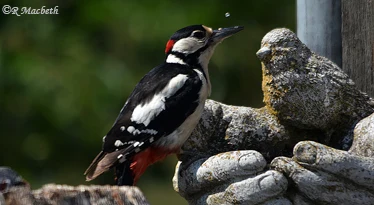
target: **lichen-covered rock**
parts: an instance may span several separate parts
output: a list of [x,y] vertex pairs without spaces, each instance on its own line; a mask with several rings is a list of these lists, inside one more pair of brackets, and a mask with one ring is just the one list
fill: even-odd
[[285,192],[287,188],[287,179],[280,173],[276,171],[270,170],[263,174],[237,182],[233,183],[221,192],[217,192],[208,196],[207,198],[203,197],[195,204],[206,204],[210,205],[225,204],[243,204],[252,205],[263,203],[270,201]]
[[353,154],[361,156],[374,158],[374,113],[368,117],[360,121],[356,126],[354,130],[354,140],[352,146],[349,151],[352,155]]
[[362,204],[369,205],[373,204],[374,198],[373,190],[369,190],[363,186],[358,185],[347,179],[345,172],[341,172],[331,173],[322,171],[322,166],[315,165],[307,166],[302,166],[293,159],[284,157],[278,157],[273,160],[271,164],[272,168],[285,174],[288,179],[292,181],[291,185],[288,189],[289,195],[297,197],[290,197],[294,205],[307,204],[318,204],[341,205]]
[[288,142],[289,136],[285,129],[269,111],[263,108],[257,109],[248,107],[234,106],[230,106],[211,100],[207,100],[205,106],[205,110],[199,123],[194,131],[182,148],[188,159],[194,156],[201,158],[228,151],[245,149],[250,150],[256,150],[263,154],[266,159],[270,159],[280,155],[285,154],[285,147]]
[[196,196],[204,190],[204,194],[208,190],[213,190],[224,181],[232,181],[236,180],[240,181],[244,178],[247,178],[263,171],[267,165],[266,161],[259,152],[252,150],[244,151],[235,151],[222,153],[208,158],[203,158],[195,161],[186,168],[183,163],[179,162],[176,168],[176,174],[174,175],[173,182],[174,189],[178,191],[178,193],[184,197],[194,195]]
[[266,170],[266,162],[262,155],[256,151],[250,150],[244,150],[242,151],[234,151],[223,153],[207,158],[203,158],[193,162],[193,163],[184,167],[184,162],[179,162],[173,180],[174,189],[182,196],[188,200],[190,204],[199,205],[234,204],[242,204],[251,205],[264,203],[269,204],[278,204],[289,201],[283,197],[288,185],[288,181],[280,172],[272,170]]
[[24,186],[29,187],[29,185],[27,181],[26,181],[16,172],[10,168],[9,167],[1,166],[0,169],[0,194],[3,193],[7,193],[10,188],[20,186]]
[[[374,113],[374,101],[365,94],[356,89],[354,84],[344,72],[329,60],[313,53],[289,29],[274,29],[263,38],[262,47],[257,54],[262,62],[263,72],[263,86],[265,107],[258,109],[226,105],[210,100],[206,102],[205,111],[197,127],[185,144],[173,180],[174,189],[192,204],[290,204],[301,205],[324,204],[374,204]],[[347,151],[331,148],[336,147],[348,150],[353,137],[353,127],[358,123],[354,131],[354,141],[351,150]],[[248,156],[244,168],[239,166],[242,156]],[[267,170],[268,166],[264,166],[264,158],[268,161],[273,160],[270,165],[271,170]]]
[[40,205],[45,205],[64,204],[68,205],[73,204],[107,205],[115,205],[119,204],[128,205],[149,205],[141,191],[136,187],[132,187],[124,186],[120,187],[116,186],[80,186],[76,187],[64,185],[49,184],[44,186],[40,189],[31,191],[29,187],[24,186],[11,188],[8,192],[3,194],[6,205],[23,205],[27,204]]
[[312,166],[317,169],[321,171],[337,175],[346,179],[357,185],[374,191],[374,158],[368,157],[364,157],[351,154],[349,152],[335,149],[315,142],[308,141],[304,141],[297,144],[294,149],[294,155],[293,159],[297,161],[300,165]]
[[267,107],[272,113],[276,115],[282,124],[303,129],[314,129],[323,131],[324,135],[318,140],[336,147],[348,149],[352,139],[352,125],[358,121],[374,112],[374,101],[357,89],[353,81],[338,66],[328,59],[318,55],[313,52],[302,43],[293,32],[284,28],[279,29],[274,29],[264,36],[261,43],[261,49],[256,53],[262,63],[263,75],[262,87],[264,94],[264,101]]

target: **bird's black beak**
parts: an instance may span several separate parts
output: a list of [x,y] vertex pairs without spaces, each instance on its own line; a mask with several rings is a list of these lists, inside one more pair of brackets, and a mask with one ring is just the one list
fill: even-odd
[[244,27],[242,26],[234,26],[236,27],[221,28],[217,30],[213,30],[212,37],[211,35],[211,40],[215,43],[221,42],[223,40],[244,29]]

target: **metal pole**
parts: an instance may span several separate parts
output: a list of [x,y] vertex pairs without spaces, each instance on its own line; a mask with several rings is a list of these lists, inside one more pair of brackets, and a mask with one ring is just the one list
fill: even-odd
[[297,0],[297,34],[301,41],[307,45],[311,50],[330,59],[340,67],[342,67],[342,49],[341,26],[341,0]]

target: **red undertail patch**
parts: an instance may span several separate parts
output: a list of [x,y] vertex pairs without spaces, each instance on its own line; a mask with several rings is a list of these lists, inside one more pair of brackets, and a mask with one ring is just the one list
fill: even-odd
[[168,150],[163,148],[151,147],[135,155],[133,158],[130,168],[132,171],[134,179],[134,186],[138,180],[143,173],[144,173],[148,166],[155,163],[155,162],[163,160],[167,155],[178,152],[179,150],[180,149],[172,150]]
[[172,48],[175,42],[174,40],[169,40],[166,45],[165,52],[165,53],[169,53],[167,52],[171,51]]

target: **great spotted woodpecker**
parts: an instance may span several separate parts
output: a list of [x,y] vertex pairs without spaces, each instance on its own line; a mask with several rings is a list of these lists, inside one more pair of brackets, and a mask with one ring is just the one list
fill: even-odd
[[226,38],[243,29],[239,26],[215,30],[203,25],[193,25],[181,29],[174,33],[168,41],[165,48],[166,57],[165,62],[154,68],[142,78],[133,91],[125,104],[111,129],[103,139],[103,145],[102,150],[93,161],[85,173],[88,182],[114,166],[117,185],[134,185],[149,165],[163,159],[170,154],[179,152],[180,148],[190,135],[197,124],[202,114],[205,102],[211,91],[211,85],[208,72],[208,64],[216,46]]

